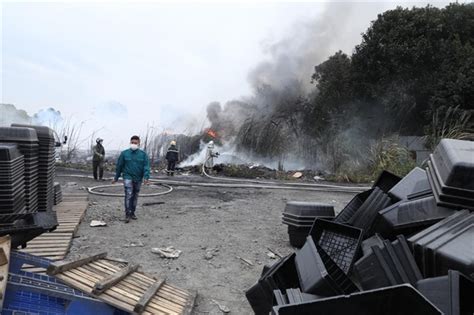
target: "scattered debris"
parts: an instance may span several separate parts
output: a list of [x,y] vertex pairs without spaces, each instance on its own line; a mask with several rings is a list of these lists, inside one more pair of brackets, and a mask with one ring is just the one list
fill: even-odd
[[158,205],[165,204],[165,202],[163,201],[155,201],[153,202],[145,202],[141,205],[146,206]]
[[165,248],[152,248],[151,251],[152,253],[157,254],[162,258],[173,259],[175,259],[179,257],[182,252],[183,251],[175,249],[173,246],[169,246]]
[[294,178],[301,178],[303,175],[303,173],[301,172],[296,172],[291,176]]
[[312,178],[316,181],[322,181],[326,179],[320,176],[317,176],[317,175]]
[[268,247],[266,248],[272,253],[280,258],[284,257],[281,255],[281,254],[274,250]]
[[226,306],[221,304],[215,300],[211,300],[211,302],[217,305],[221,312],[222,311],[224,313],[230,313],[230,309]]
[[268,251],[267,256],[272,259],[277,259],[277,257],[274,253],[270,252],[269,253]]
[[136,242],[131,242],[131,243],[124,246],[125,247],[142,247],[146,246],[142,243],[144,242],[138,241],[134,241]]
[[247,259],[243,258],[239,256],[237,256],[235,257],[241,260],[250,266],[254,266],[254,264],[250,261]]
[[92,220],[90,223],[90,226],[93,227],[100,227],[107,226],[107,223],[103,221],[96,220]]

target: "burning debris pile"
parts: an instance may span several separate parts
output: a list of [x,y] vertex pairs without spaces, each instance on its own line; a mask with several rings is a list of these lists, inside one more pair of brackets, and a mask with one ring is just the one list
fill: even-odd
[[430,157],[428,170],[416,168],[402,179],[388,172],[383,172],[370,190],[357,194],[335,218],[332,206],[315,203],[288,202],[283,215],[283,223],[287,225],[291,244],[300,249],[269,267],[265,267],[259,280],[246,293],[247,298],[256,314],[355,314],[472,314],[474,310],[472,299],[474,291],[474,214],[467,209],[473,210],[474,176],[474,142],[443,139]]

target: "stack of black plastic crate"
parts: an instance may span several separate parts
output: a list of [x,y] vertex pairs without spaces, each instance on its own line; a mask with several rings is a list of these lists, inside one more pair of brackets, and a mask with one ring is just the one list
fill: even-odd
[[32,128],[36,131],[39,142],[38,169],[38,211],[51,211],[54,204],[54,186],[55,164],[55,140],[53,130],[45,126],[38,126],[26,125],[12,124],[12,127]]
[[0,143],[0,221],[3,227],[14,222],[16,220],[23,217],[26,213],[25,189],[24,170],[24,157],[17,148],[17,144],[5,143]]
[[[474,213],[470,212],[474,187],[474,142],[443,139],[431,157],[426,170],[417,167],[402,179],[384,170],[371,189],[356,195],[338,214],[332,221],[315,217],[303,247],[270,267],[266,267],[258,283],[246,292],[247,298],[256,314],[403,314],[431,314],[474,315]],[[295,274],[299,280],[295,286]],[[278,281],[274,281],[276,274]]]
[[38,209],[38,155],[39,145],[37,135],[35,130],[31,128],[17,127],[0,127],[0,142],[17,144],[18,148],[24,157],[24,169],[25,191],[26,211],[29,213],[35,213]]

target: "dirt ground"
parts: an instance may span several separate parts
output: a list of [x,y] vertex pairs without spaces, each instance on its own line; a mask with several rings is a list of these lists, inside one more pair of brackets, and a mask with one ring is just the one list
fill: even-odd
[[[197,290],[198,294],[193,314],[223,314],[215,302],[228,308],[232,314],[253,314],[244,293],[258,278],[264,265],[276,262],[268,254],[270,249],[282,255],[286,255],[294,250],[288,243],[287,226],[281,223],[281,214],[287,200],[316,201],[333,204],[337,212],[354,196],[350,193],[315,192],[307,191],[214,188],[177,186],[172,193],[159,197],[140,197],[136,214],[139,220],[124,224],[123,198],[89,195],[89,208],[75,238],[68,257],[107,251],[109,256],[121,258],[140,265],[142,270],[151,274],[165,276],[169,282],[187,290]],[[62,185],[63,193],[84,191],[84,188],[101,184],[90,179],[71,177],[56,177]],[[153,253],[151,248],[172,246],[182,251],[178,259],[164,259]],[[106,227],[89,227],[90,220],[102,220],[108,223]],[[104,188],[103,192],[122,192],[121,183],[113,188]],[[187,181],[204,179],[197,176],[175,177]],[[161,201],[165,204],[143,206],[143,202]],[[141,191],[145,193],[164,189],[147,187]],[[71,172],[58,171],[58,174],[67,175]],[[247,260],[253,264],[251,266],[239,258]]]

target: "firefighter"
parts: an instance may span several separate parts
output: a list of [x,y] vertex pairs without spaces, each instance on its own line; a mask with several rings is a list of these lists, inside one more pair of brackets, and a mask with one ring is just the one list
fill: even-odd
[[208,143],[206,155],[206,159],[204,165],[207,171],[211,171],[214,165],[214,163],[213,158],[219,156],[219,152],[215,152],[214,142],[212,140]]
[[103,139],[99,138],[96,139],[96,144],[93,148],[93,175],[95,180],[102,180],[103,178],[104,166],[105,150],[102,144],[103,143]]
[[179,152],[176,146],[176,141],[171,141],[168,149],[166,155],[166,160],[168,161],[167,174],[169,176],[174,176],[175,168],[177,163],[179,159]]

